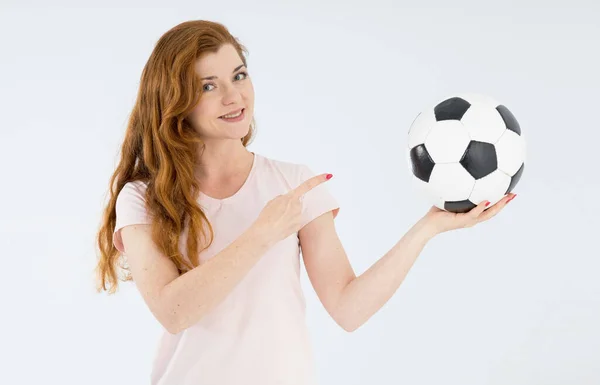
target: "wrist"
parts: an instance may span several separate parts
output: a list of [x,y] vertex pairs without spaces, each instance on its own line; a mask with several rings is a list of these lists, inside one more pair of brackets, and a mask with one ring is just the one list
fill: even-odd
[[429,217],[426,216],[417,221],[413,227],[416,232],[426,241],[428,241],[433,238],[441,232],[436,228],[436,227]]
[[266,249],[270,248],[275,243],[272,236],[272,232],[267,228],[256,221],[246,232],[245,234],[248,239]]

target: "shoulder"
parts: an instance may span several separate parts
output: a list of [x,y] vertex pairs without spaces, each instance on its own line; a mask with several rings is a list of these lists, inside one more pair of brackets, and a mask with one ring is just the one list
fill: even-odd
[[147,187],[147,183],[140,180],[136,180],[134,181],[130,181],[125,184],[119,193],[119,195],[136,194],[145,194],[146,189]]
[[120,252],[124,253],[124,247],[120,232],[121,229],[127,226],[137,224],[151,224],[151,216],[146,209],[145,194],[147,183],[140,181],[131,181],[126,183],[118,194],[115,205],[116,222],[113,232],[113,243]]
[[150,223],[150,216],[147,209],[145,196],[147,185],[145,182],[139,181],[131,181],[126,183],[118,194],[115,205],[115,208],[117,220],[117,229],[125,225],[130,221],[134,221],[138,223]]
[[[303,162],[295,162],[287,160],[276,159],[262,156],[261,160],[264,171],[272,174],[281,180],[285,180],[286,189],[293,189],[316,174],[308,164]],[[302,219],[301,228],[316,218],[330,211],[333,213],[333,218],[337,217],[340,207],[336,199],[329,190],[327,184],[324,183],[312,189],[306,193],[303,200]],[[272,177],[268,179],[271,183],[276,178]]]
[[122,206],[130,204],[136,202],[141,202],[145,201],[145,196],[147,185],[145,182],[138,180],[132,181],[126,183],[123,187],[118,193],[116,202],[117,206]]
[[260,154],[262,165],[262,171],[265,173],[270,174],[283,179],[293,188],[308,178],[312,172],[308,166],[304,163],[297,162],[269,157]]

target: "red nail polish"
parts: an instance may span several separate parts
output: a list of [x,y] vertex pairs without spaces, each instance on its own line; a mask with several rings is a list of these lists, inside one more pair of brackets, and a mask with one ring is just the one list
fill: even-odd
[[327,174],[326,177],[327,180],[331,179],[333,176],[332,174]]
[[485,207],[487,207],[492,203],[489,201],[487,201],[485,205]]

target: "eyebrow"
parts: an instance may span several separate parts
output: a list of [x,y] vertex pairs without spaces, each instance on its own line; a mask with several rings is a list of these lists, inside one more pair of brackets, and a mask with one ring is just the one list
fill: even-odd
[[[210,80],[215,79],[218,77],[216,76],[208,76],[210,77],[205,77],[201,79],[203,80]],[[246,65],[242,64],[236,68],[231,72],[234,73]]]

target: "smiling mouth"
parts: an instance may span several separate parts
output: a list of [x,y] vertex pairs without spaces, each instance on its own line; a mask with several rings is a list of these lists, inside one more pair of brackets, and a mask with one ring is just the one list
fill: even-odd
[[239,108],[241,109],[235,110],[227,114],[221,116],[219,117],[223,117],[231,115],[236,115],[241,112],[244,108]]
[[228,114],[220,117],[218,118],[227,122],[236,122],[242,120],[245,116],[245,108],[242,108],[242,109],[234,113]]

